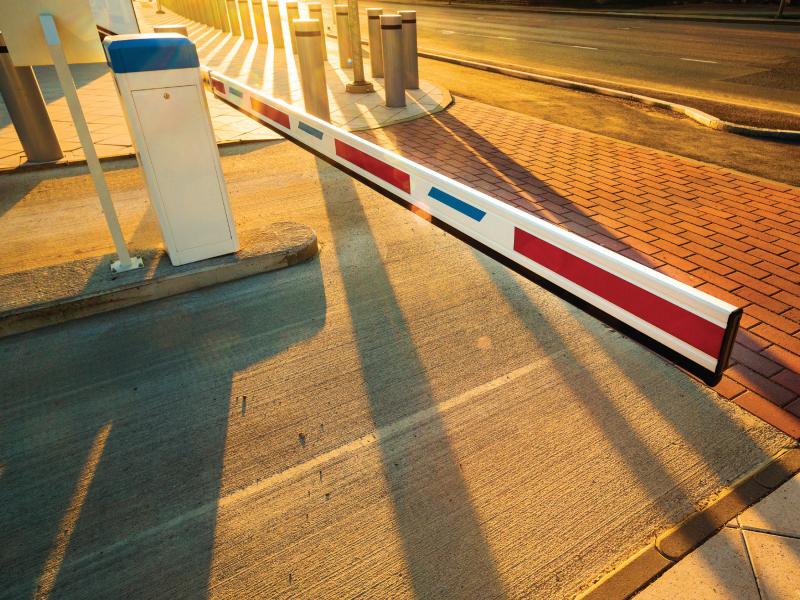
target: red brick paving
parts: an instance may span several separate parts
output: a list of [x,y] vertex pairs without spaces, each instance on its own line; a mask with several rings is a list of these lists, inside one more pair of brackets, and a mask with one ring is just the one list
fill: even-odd
[[563,126],[459,98],[451,110],[405,124],[359,134],[382,145],[393,144],[400,153],[465,183],[738,306],[744,307],[744,315],[731,363],[716,391],[797,439],[800,435],[800,189]]

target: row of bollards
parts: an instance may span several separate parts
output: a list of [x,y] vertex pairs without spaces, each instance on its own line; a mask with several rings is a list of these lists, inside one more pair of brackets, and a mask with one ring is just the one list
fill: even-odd
[[[387,107],[406,107],[405,90],[419,88],[417,49],[416,10],[400,11],[396,14],[384,15],[381,8],[367,8],[368,39],[372,77],[384,79],[385,103]],[[233,0],[161,0],[164,5],[187,17],[245,38],[267,42],[267,20],[274,48],[284,48],[279,0],[267,0],[267,15],[260,0]],[[298,2],[294,0],[285,0],[292,53],[298,56],[306,109],[312,114],[329,121],[329,112],[324,64],[327,59],[322,4],[317,2],[307,4],[310,19],[301,19]],[[357,13],[357,5],[351,0],[349,4],[333,4],[340,67],[354,69],[354,81],[347,86],[348,92],[372,92],[372,84],[364,80],[360,48],[354,50],[353,45],[360,37],[358,22],[352,23],[349,15]]]
[[382,9],[367,9],[370,54],[373,76],[384,78],[384,87],[387,107],[405,107],[405,89],[419,89],[416,22],[416,11],[400,11],[395,15],[382,15]]
[[[416,11],[400,11],[395,15],[383,15],[381,8],[367,8],[370,59],[373,77],[384,78],[385,106],[394,108],[406,106],[405,89],[419,89],[416,20]],[[323,26],[321,19],[311,19],[292,21],[295,27],[302,23],[304,30],[303,38],[316,38],[310,32],[315,25],[322,39],[315,45],[310,42],[300,45],[299,61],[306,111],[329,121],[327,90],[322,99],[312,95],[314,90],[326,90],[324,62],[326,57]],[[348,5],[334,5],[339,53],[340,68],[354,67],[352,41],[360,36],[344,35],[350,30]],[[316,3],[309,6],[309,14],[313,17],[321,13],[321,6]],[[360,83],[357,81],[348,85],[348,90]],[[296,30],[292,37],[300,37]],[[358,79],[358,75],[354,74],[354,79]]]

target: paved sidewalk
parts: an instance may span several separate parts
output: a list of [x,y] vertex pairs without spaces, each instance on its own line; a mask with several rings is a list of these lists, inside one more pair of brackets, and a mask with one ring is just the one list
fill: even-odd
[[[285,48],[275,50],[272,45],[242,38],[190,20],[165,8],[163,15],[156,14],[153,4],[136,0],[134,5],[142,32],[151,31],[154,24],[183,24],[187,26],[190,39],[196,43],[201,63],[262,91],[269,96],[286,101],[303,110],[304,106],[297,57],[292,54],[289,27],[285,3],[281,3],[282,24]],[[352,80],[352,69],[341,69],[339,65],[337,41],[325,37],[328,59],[324,63],[332,124],[350,130],[362,130],[405,121],[442,110],[452,101],[449,91],[423,78],[419,81],[420,89],[406,91],[407,106],[403,108],[386,108],[382,78],[372,78],[368,49],[363,50],[365,78],[373,83],[376,92],[367,94],[353,94],[346,91],[345,85]],[[332,31],[333,17],[330,7],[326,3],[324,18],[327,31]],[[307,18],[307,7],[300,3],[301,18]]]
[[687,596],[690,589],[692,599],[735,598],[739,600],[797,600],[800,596],[800,473],[766,498],[737,517],[712,538],[682,560],[635,597],[639,600],[670,600]]
[[[102,158],[131,155],[135,153],[110,71],[105,64],[72,65],[72,70],[80,99],[98,155]],[[85,157],[53,67],[36,67],[36,75],[64,155],[63,164],[83,161]],[[206,96],[218,144],[280,138],[274,132],[240,113],[235,109],[207,92]],[[26,162],[27,158],[3,102],[0,97],[0,170],[15,169]]]
[[800,438],[800,245],[800,189],[574,129],[459,98],[447,112],[397,127],[367,132],[361,136],[397,150],[411,158],[671,276],[745,309],[731,365],[716,391],[795,438]]
[[[276,53],[271,46],[244,39],[189,20],[167,10],[164,15],[157,15],[153,4],[137,0],[133,3],[142,32],[151,32],[154,24],[186,24],[191,40],[196,43],[201,63],[302,108],[303,100],[296,59],[288,47]],[[347,129],[361,130],[404,121],[442,110],[452,101],[448,90],[422,78],[419,90],[407,91],[407,108],[385,108],[381,78],[374,81],[376,94],[346,94],[345,85],[352,77],[351,71],[339,69],[336,41],[328,39],[328,60],[326,67],[332,123]],[[98,154],[102,158],[131,155],[135,153],[110,71],[104,63],[72,66],[79,95]],[[84,160],[84,155],[54,71],[50,66],[35,70],[65,157],[61,162],[72,163]],[[218,143],[280,139],[280,135],[252,120],[207,92],[207,98]],[[25,163],[27,159],[4,104],[0,98],[0,171],[16,168]],[[367,77],[371,77],[368,56],[365,51],[365,66]],[[284,37],[288,44],[288,25],[284,13]]]

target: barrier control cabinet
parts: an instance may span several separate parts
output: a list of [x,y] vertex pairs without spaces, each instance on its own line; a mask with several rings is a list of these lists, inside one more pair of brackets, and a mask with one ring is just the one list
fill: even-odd
[[156,212],[167,251],[173,265],[177,266],[238,251],[238,241],[200,72],[196,48],[190,40],[179,34],[112,35],[103,40],[107,61],[112,70],[152,203]]

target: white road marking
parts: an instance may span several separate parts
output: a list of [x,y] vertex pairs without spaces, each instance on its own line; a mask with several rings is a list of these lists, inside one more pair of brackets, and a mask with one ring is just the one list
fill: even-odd
[[71,566],[91,562],[103,554],[109,554],[118,549],[158,534],[165,530],[181,526],[185,522],[201,517],[212,511],[221,509],[288,482],[295,481],[318,471],[320,467],[333,461],[338,461],[349,455],[374,446],[389,439],[403,434],[454,409],[474,401],[480,401],[481,397],[506,385],[524,377],[539,368],[543,359],[527,364],[439,403],[394,421],[343,445],[259,480],[219,498],[205,503],[188,510],[170,519],[133,533],[129,536],[69,561]]
[[474,37],[478,37],[492,39],[498,39],[512,41],[516,41],[517,38],[501,36],[497,36],[478,34],[469,32],[465,32],[448,30],[441,30],[442,35],[462,35]]
[[692,62],[706,63],[711,64],[719,64],[718,61],[708,60],[699,59],[685,58],[681,57],[680,60]]
[[577,48],[581,49],[594,50],[598,50],[598,48],[594,47],[583,46],[577,45],[569,45],[569,47]]

